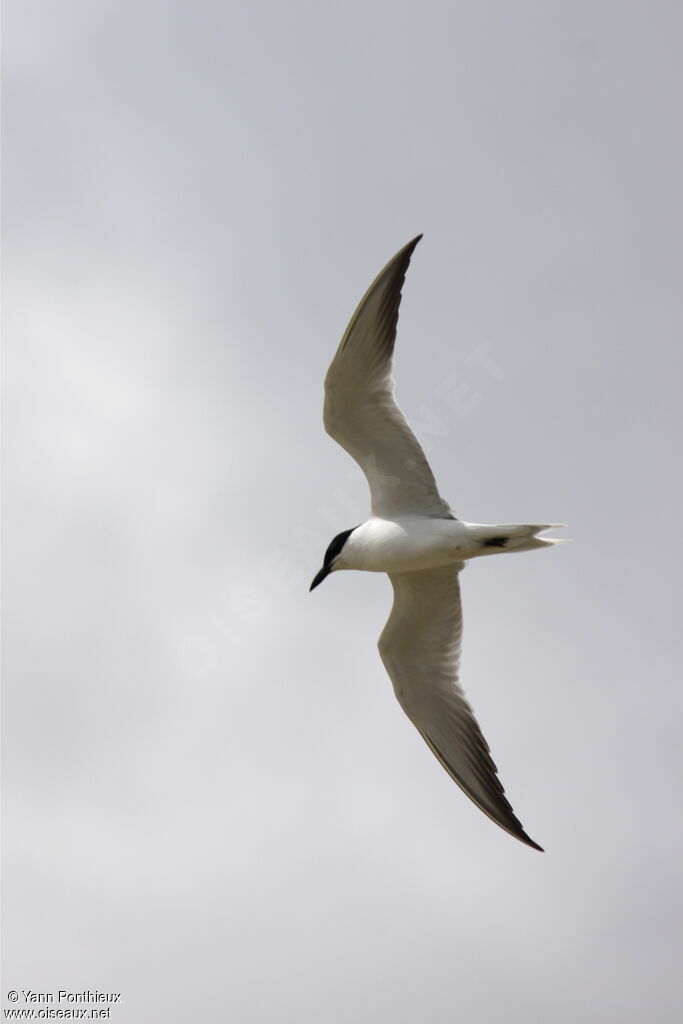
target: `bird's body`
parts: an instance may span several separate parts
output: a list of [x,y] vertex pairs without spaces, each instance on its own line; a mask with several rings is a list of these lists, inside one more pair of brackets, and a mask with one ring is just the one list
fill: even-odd
[[411,515],[389,519],[374,516],[353,530],[344,546],[336,564],[335,569],[354,569],[385,573],[418,571],[446,566],[479,556],[548,545],[553,541],[536,537],[535,533],[551,527],[545,526],[495,525],[471,524],[455,519],[440,519]]
[[498,825],[532,847],[541,849],[524,831],[506,798],[486,743],[457,679],[462,629],[459,574],[466,560],[485,555],[547,547],[559,541],[537,536],[551,525],[506,524],[492,525],[472,524],[459,520],[439,492],[427,459],[393,397],[392,361],[402,284],[419,236],[397,253],[378,275],[354,313],[325,379],[324,423],[327,431],[361,466],[370,484],[372,512],[370,519],[337,535],[328,546],[322,567],[310,586],[314,590],[331,572],[346,569],[388,573],[394,590],[394,606],[377,645],[401,706],[446,770],[468,795]]

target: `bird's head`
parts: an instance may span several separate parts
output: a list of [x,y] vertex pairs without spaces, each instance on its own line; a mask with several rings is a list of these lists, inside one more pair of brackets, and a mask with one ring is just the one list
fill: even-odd
[[332,572],[336,569],[344,567],[338,564],[345,545],[348,539],[357,527],[355,527],[337,534],[330,543],[325,553],[323,566],[314,578],[309,589],[310,592],[316,587]]

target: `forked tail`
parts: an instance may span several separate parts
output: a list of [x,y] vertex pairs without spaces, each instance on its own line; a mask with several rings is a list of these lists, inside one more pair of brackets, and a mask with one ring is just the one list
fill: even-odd
[[568,542],[565,538],[542,538],[537,535],[551,529],[560,528],[566,524],[543,524],[539,525],[519,524],[506,524],[497,526],[485,527],[486,533],[482,538],[483,548],[482,554],[489,554],[507,552],[521,552]]

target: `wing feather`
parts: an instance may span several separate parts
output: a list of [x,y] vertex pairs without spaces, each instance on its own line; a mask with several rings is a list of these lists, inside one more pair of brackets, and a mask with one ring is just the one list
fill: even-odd
[[487,744],[459,682],[458,671],[462,633],[462,618],[459,581],[461,563],[436,569],[389,574],[394,591],[394,601],[391,612],[378,644],[381,657],[394,686],[395,693],[403,709],[445,769],[476,805],[503,829],[535,849],[543,849],[527,835],[506,797]]
[[366,476],[370,487],[373,514],[388,517],[410,513],[440,518],[454,518],[453,512],[440,495],[431,469],[424,453],[395,400],[393,392],[392,362],[402,287],[413,250],[422,236],[417,236],[394,256],[375,279],[355,311],[327,373],[325,383],[324,424],[328,433],[358,462]]

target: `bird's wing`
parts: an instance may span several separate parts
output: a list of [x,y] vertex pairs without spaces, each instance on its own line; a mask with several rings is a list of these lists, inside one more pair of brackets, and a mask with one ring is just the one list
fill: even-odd
[[325,383],[324,423],[326,431],[359,463],[369,481],[373,514],[385,517],[414,513],[437,518],[454,518],[452,511],[440,496],[432,471],[421,447],[395,401],[393,394],[392,361],[402,286],[412,253],[421,236],[418,236],[395,255],[375,279],[355,311],[327,373]]
[[462,618],[458,573],[462,567],[461,563],[435,569],[389,574],[394,590],[394,603],[388,620],[379,640],[379,651],[401,706],[445,769],[479,808],[506,831],[536,849],[542,850],[526,833],[505,796],[486,742],[458,680],[458,666],[461,646]]

